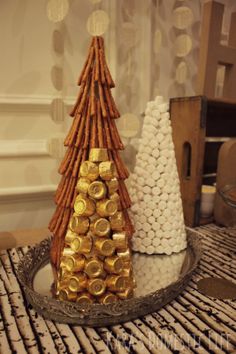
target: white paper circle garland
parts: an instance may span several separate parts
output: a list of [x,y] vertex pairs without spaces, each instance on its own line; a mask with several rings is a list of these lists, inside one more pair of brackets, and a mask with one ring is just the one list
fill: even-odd
[[173,12],[173,26],[177,28],[182,30],[187,28],[192,24],[193,20],[193,15],[192,11],[189,7],[185,6],[179,6],[181,7],[177,7]]
[[186,62],[182,61],[178,64],[178,65],[176,69],[175,78],[176,82],[180,84],[184,84],[186,81],[188,73],[188,70]]
[[93,36],[99,36],[103,35],[106,31],[108,27],[110,20],[108,15],[105,11],[101,10],[97,10],[92,12],[87,21],[87,31]]
[[69,4],[68,0],[49,0],[47,4],[46,13],[47,11],[47,16],[49,20],[55,23],[59,22],[63,20],[67,14],[69,9]]
[[139,119],[135,114],[131,113],[124,113],[120,118],[117,123],[117,126],[119,130],[121,136],[125,138],[131,138],[135,137],[138,133],[140,129],[140,123]]
[[188,55],[192,48],[192,40],[190,36],[186,34],[182,34],[178,36],[177,37],[174,44],[175,51],[175,55],[178,57],[184,57]]

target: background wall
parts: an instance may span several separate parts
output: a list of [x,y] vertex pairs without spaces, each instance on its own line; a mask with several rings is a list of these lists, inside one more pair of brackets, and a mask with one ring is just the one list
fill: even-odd
[[[68,13],[63,21],[56,24],[50,21],[47,16],[47,1],[25,0],[9,0],[0,2],[0,40],[1,46],[0,119],[0,231],[7,230],[42,227],[47,225],[54,208],[53,195],[60,178],[57,173],[59,162],[64,153],[62,142],[71,123],[67,113],[75,99],[78,89],[76,82],[85,59],[90,36],[86,29],[86,20],[93,10],[104,9],[110,17],[110,24],[105,36],[108,61],[117,86],[114,92],[116,100],[122,114],[132,113],[132,127],[128,126],[129,122],[121,118],[119,128],[127,147],[124,158],[132,170],[134,156],[142,123],[146,102],[158,94],[164,95],[166,99],[174,96],[193,95],[195,91],[199,42],[199,36],[202,1],[154,0],[104,0],[100,1],[90,0],[70,0]],[[173,26],[175,9],[181,6],[188,6],[192,19],[182,30]],[[228,0],[224,26],[224,32],[227,33],[230,13],[236,10],[235,0]],[[178,36],[185,34],[185,40],[182,44],[177,41]],[[182,56],[176,55],[181,50],[187,54]],[[191,44],[191,49],[186,41],[186,35]],[[225,33],[221,39],[228,38]]]

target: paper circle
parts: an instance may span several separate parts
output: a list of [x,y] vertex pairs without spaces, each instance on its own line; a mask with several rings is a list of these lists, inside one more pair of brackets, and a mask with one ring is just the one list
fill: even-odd
[[187,55],[191,50],[192,48],[192,41],[189,35],[185,34],[182,34],[177,37],[174,44],[175,51],[175,55],[178,57],[183,57]]
[[55,23],[59,22],[63,20],[67,14],[69,9],[69,4],[68,0],[49,0],[49,1],[47,4],[47,16],[49,20]]
[[179,63],[176,69],[175,78],[176,82],[180,84],[182,84],[186,81],[188,72],[187,64],[183,61]]
[[125,114],[121,116],[119,120],[117,122],[117,126],[119,130],[121,136],[127,138],[135,137],[138,133],[140,128],[140,123],[139,119],[135,114],[131,113],[125,113]]
[[160,50],[162,43],[162,32],[160,30],[156,30],[154,35],[153,46],[153,50],[155,54],[156,52],[156,54],[160,52]]
[[51,117],[54,122],[60,122],[64,121],[64,120],[66,113],[66,107],[64,102],[63,99],[59,98],[54,98],[51,103],[50,108]]
[[55,30],[53,33],[53,45],[54,51],[58,54],[62,55],[64,52],[64,40],[62,32],[58,30]]
[[97,11],[92,12],[87,21],[87,29],[89,33],[93,36],[99,36],[105,33],[108,27],[109,23],[109,17],[107,13],[105,11],[101,10],[97,10]]
[[124,22],[122,25],[122,41],[126,46],[131,47],[135,46],[137,43],[138,37],[137,32],[137,28],[133,23],[129,22]]
[[179,29],[185,29],[191,25],[193,21],[193,15],[192,11],[189,7],[183,6],[179,7],[177,7],[173,12],[173,26]]

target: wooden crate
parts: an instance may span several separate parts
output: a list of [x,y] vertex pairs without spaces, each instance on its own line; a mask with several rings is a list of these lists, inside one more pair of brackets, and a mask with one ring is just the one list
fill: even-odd
[[202,184],[213,184],[216,180],[218,153],[220,146],[231,137],[236,137],[236,102],[225,101],[218,99],[208,99],[204,96],[193,96],[195,97],[173,98],[170,101],[170,110],[171,122],[173,130],[173,138],[175,147],[178,171],[180,179],[184,213],[186,226],[196,226],[205,222],[200,216],[201,188]]

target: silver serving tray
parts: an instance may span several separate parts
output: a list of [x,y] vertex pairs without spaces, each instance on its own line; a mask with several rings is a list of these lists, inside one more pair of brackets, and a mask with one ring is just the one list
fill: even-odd
[[19,263],[18,270],[18,277],[23,287],[28,301],[35,309],[39,313],[46,318],[60,322],[95,327],[113,325],[132,320],[152,312],[156,311],[171,301],[184,289],[191,277],[201,257],[202,251],[201,243],[199,238],[194,231],[187,230],[188,240],[188,248],[184,251],[170,256],[162,255],[146,255],[138,253],[134,253],[133,258],[133,262],[135,277],[137,283],[137,287],[133,298],[106,305],[98,304],[80,305],[75,303],[64,301],[60,301],[52,297],[50,290],[53,281],[52,270],[49,261],[50,239],[46,239],[28,251]]

